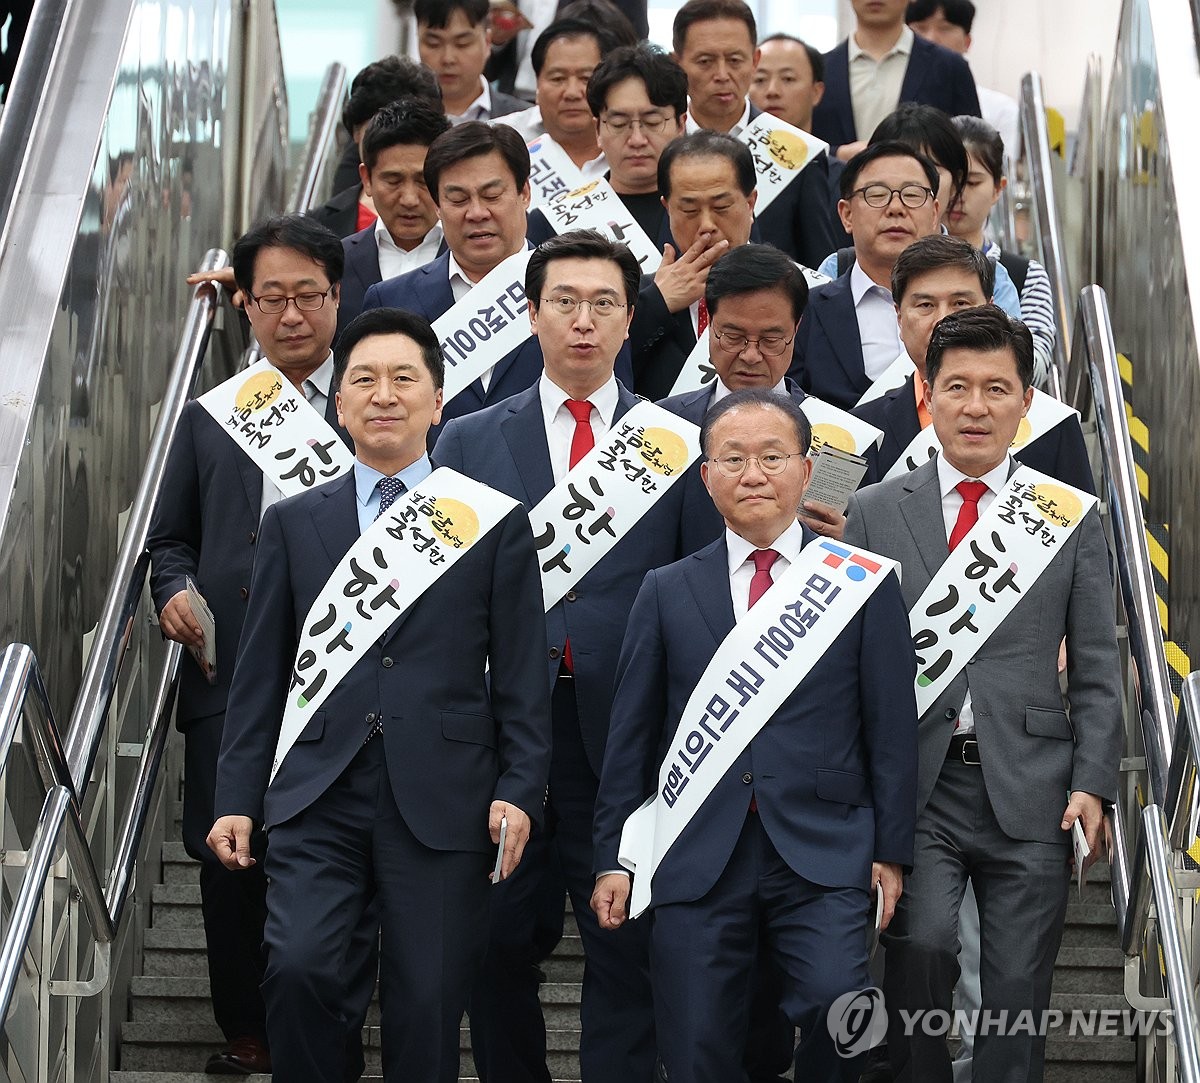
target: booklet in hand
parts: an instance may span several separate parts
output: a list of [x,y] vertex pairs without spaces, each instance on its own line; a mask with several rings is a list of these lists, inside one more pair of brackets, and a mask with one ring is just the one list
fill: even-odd
[[858,487],[867,469],[866,459],[826,443],[814,458],[812,475],[803,496],[804,501],[817,501],[831,506],[840,512],[845,512],[850,496]]
[[203,644],[199,647],[188,647],[189,651],[211,686],[217,681],[216,664],[215,619],[206,601],[196,587],[192,579],[188,577],[186,581],[187,600],[203,635]]

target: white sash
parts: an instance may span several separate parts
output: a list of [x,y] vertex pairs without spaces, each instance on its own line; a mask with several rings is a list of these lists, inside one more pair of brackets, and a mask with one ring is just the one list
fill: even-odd
[[1004,491],[997,495],[967,535],[961,540],[911,610],[910,623],[917,656],[916,699],[920,718],[1025,596],[1082,519],[1097,502],[1096,498],[1023,465],[1011,476]]
[[612,430],[529,512],[541,565],[545,610],[549,610],[629,532],[683,474],[700,453],[698,426],[644,400],[614,422]]
[[[1055,398],[1035,388],[1029,411],[1021,421],[1016,435],[1010,447],[1013,452],[1019,451],[1074,413],[1078,417],[1078,412]],[[905,475],[936,455],[941,447],[932,423],[920,432],[885,476],[884,480]]]
[[810,395],[798,404],[812,426],[812,445],[810,454],[816,456],[826,444],[843,451],[863,457],[872,446],[876,446],[883,440],[884,432],[849,413]]
[[412,604],[518,504],[515,500],[447,468],[439,468],[374,521],[339,563],[304,619],[270,777],[272,782],[289,751],[322,702],[363,655]]
[[524,291],[525,270],[533,250],[524,249],[501,262],[432,325],[444,353],[446,364],[443,402],[448,403],[477,379],[486,373],[502,358],[530,337],[531,329]]
[[558,194],[541,207],[542,212],[557,233],[581,229],[594,229],[616,242],[627,245],[638,261],[643,274],[652,274],[660,265],[663,255],[641,227],[607,180],[598,178],[591,181],[583,181],[581,185],[568,192]]
[[828,144],[808,133],[768,113],[761,113],[749,121],[737,138],[750,148],[754,161],[757,178],[757,198],[754,212],[758,217],[816,156],[828,149]]
[[553,198],[585,185],[585,179],[581,170],[576,166],[567,153],[548,136],[542,136],[528,144],[531,163],[530,177],[531,209],[544,208]]
[[285,497],[291,497],[346,473],[354,462],[353,454],[325,418],[314,409],[296,387],[266,360],[261,360],[199,397],[198,402],[217,422],[223,430]]
[[637,917],[651,905],[652,880],[658,865],[714,788],[753,739],[805,677],[888,574],[899,567],[896,562],[840,543],[822,539],[811,542],[722,642],[690,696],[658,773],[658,792],[629,817],[624,826],[619,851],[620,864],[633,874],[630,915]]
[[857,402],[855,406],[861,406],[882,396],[894,389],[902,386],[909,376],[916,371],[916,367],[904,350],[872,384]]

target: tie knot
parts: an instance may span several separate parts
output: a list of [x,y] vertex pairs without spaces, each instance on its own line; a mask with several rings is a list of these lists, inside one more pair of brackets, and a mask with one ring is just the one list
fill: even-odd
[[754,564],[757,573],[769,572],[780,554],[776,551],[772,549],[767,549],[763,550],[757,550],[751,554],[751,559]]
[[380,500],[379,515],[384,512],[407,490],[404,482],[398,477],[383,477],[376,483],[380,493]]
[[580,400],[566,399],[566,406],[569,412],[577,423],[585,423],[590,421],[590,414],[592,409],[592,405],[589,400]]
[[955,486],[963,499],[964,503],[978,504],[978,502],[982,496],[987,490],[987,484],[980,481],[962,481]]

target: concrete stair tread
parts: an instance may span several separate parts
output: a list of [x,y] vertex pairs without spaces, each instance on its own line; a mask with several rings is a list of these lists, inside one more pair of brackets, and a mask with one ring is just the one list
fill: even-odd
[[194,928],[150,927],[145,932],[144,946],[147,950],[206,951],[206,942],[202,925]]

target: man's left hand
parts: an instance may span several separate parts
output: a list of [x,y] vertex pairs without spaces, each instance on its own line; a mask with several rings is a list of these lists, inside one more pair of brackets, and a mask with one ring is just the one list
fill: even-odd
[[496,800],[491,803],[489,817],[489,830],[493,844],[499,844],[501,822],[502,818],[507,817],[507,827],[500,876],[501,880],[506,879],[519,865],[530,834],[531,824],[529,816],[516,806],[507,802]]
[[804,500],[801,504],[799,511],[799,519],[817,534],[840,541],[843,537],[846,523],[845,515],[832,506],[821,502]]
[[871,880],[873,891],[881,891],[883,895],[883,908],[880,927],[882,931],[887,928],[894,914],[896,905],[902,894],[903,888],[903,873],[900,864],[873,862]]
[[1081,818],[1085,837],[1091,852],[1085,864],[1088,868],[1101,854],[1101,833],[1103,826],[1103,807],[1101,799],[1097,796],[1083,791],[1072,791],[1060,827],[1065,831],[1070,831],[1075,821]]

